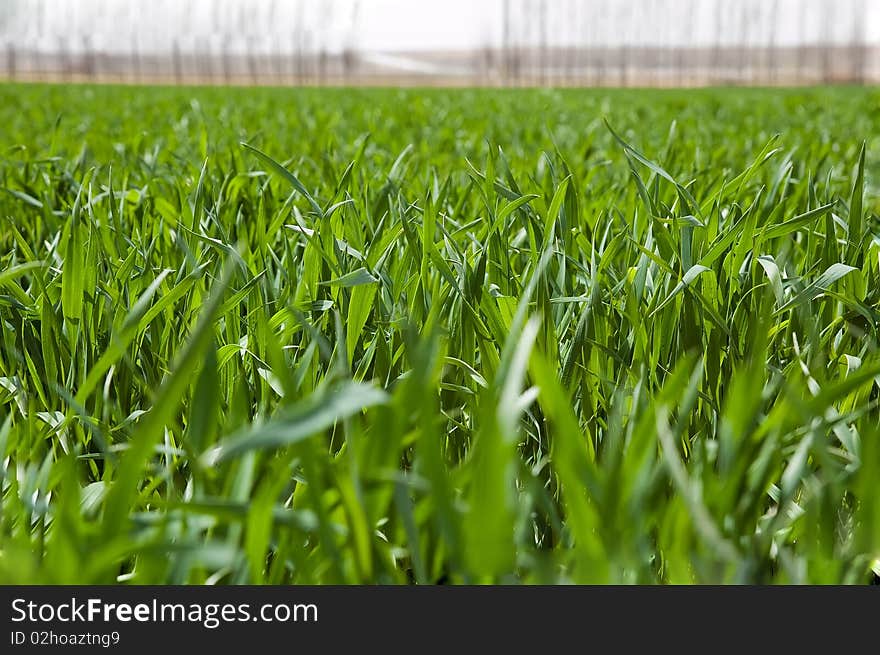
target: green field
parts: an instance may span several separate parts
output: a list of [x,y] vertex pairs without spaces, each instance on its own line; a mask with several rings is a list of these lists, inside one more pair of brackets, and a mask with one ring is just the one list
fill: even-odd
[[880,91],[868,89],[650,91],[177,89],[3,85],[0,99],[0,583],[869,583],[878,579],[880,564]]

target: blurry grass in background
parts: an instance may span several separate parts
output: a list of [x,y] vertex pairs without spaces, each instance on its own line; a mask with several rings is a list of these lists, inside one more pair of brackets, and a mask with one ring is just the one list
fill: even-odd
[[870,90],[609,92],[183,89],[2,86],[0,167],[0,581],[10,583],[598,583],[869,582],[880,572],[880,354],[880,231],[877,196],[880,93]]

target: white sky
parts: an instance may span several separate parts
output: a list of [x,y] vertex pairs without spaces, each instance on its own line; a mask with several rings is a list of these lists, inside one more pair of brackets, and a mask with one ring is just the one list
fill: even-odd
[[497,39],[500,32],[501,1],[497,0],[444,0],[440,2],[433,2],[406,0],[363,0],[359,9],[359,40],[364,49],[371,50],[400,49],[398,50],[472,48],[486,41],[486,37]]
[[[182,50],[210,45],[211,49],[288,52],[305,40],[307,49],[320,43],[325,50],[338,51],[347,43],[363,51],[386,51],[470,48],[501,43],[503,0],[243,0],[0,0],[0,48],[5,42],[56,50],[62,42],[67,50],[78,50],[87,34],[92,46],[111,51],[129,51],[135,41],[141,51],[167,51],[175,41]],[[860,29],[866,42],[880,43],[880,0],[623,0],[543,0],[549,11],[546,27],[550,45],[590,44],[697,45],[716,43],[762,45],[773,43],[784,45],[821,41],[850,42]],[[521,43],[537,43],[541,30],[534,11],[542,0],[510,0],[511,11],[519,18],[513,37]]]

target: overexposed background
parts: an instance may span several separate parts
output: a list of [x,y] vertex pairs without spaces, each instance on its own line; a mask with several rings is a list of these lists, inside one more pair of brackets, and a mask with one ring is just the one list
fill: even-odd
[[470,78],[484,82],[566,80],[604,82],[712,79],[736,81],[810,80],[863,81],[878,75],[877,49],[880,42],[880,0],[443,0],[231,0],[0,0],[0,71],[12,77],[25,75],[116,76],[135,78],[206,78],[320,82],[406,75]]

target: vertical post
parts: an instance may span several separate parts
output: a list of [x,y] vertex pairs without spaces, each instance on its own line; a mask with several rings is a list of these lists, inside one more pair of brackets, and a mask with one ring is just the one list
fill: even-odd
[[174,78],[176,84],[181,86],[182,80],[182,69],[181,54],[178,37],[175,35],[173,40],[172,49],[172,62]]
[[680,80],[689,86],[694,83],[693,76],[693,49],[692,42],[694,27],[694,20],[693,20],[695,9],[693,0],[688,0],[685,9],[685,15],[683,18],[684,33],[682,43],[678,45],[681,53],[679,58]]
[[[9,32],[5,50],[6,70],[7,79],[14,80],[16,75],[16,48],[13,35]],[[9,19],[10,23],[12,22],[12,17],[16,12],[16,7],[14,1],[10,0],[8,4],[7,8],[3,14],[3,19]]]
[[503,84],[509,84],[510,72],[510,8],[509,4],[510,0],[503,0],[502,5],[502,32],[500,48],[501,56],[501,78]]
[[83,72],[87,80],[92,81],[94,77],[94,67],[93,56],[91,46],[90,37],[87,33],[82,36],[83,50],[83,59],[84,63],[83,68]]
[[547,5],[546,0],[539,0],[538,10],[539,14],[539,85],[546,86],[548,82],[547,42],[548,38],[547,23]]
[[801,11],[798,22],[798,31],[794,66],[795,64],[794,78],[797,83],[802,84],[805,82],[805,66],[808,49],[806,23],[807,11]]
[[625,87],[629,86],[631,47],[630,40],[632,36],[629,31],[632,25],[631,20],[631,14],[632,2],[628,0],[621,5],[619,13],[614,17],[617,23],[616,27],[624,37],[621,42],[620,59],[620,86]]
[[867,42],[866,35],[866,5],[864,0],[858,0],[855,4],[853,12],[853,29],[851,43],[851,48],[853,52],[853,69],[851,77],[853,82],[861,85],[865,85],[866,77]]
[[[132,50],[131,55],[133,64],[134,80],[137,84],[141,82],[141,70],[140,53],[138,35],[136,31],[132,29],[131,38],[131,44]],[[131,4],[128,18],[130,27],[139,23],[136,17],[132,16],[132,12],[136,11]]]
[[822,6],[821,19],[821,34],[819,46],[820,50],[822,77],[822,81],[826,83],[831,82],[833,77],[831,46],[832,48],[831,37],[832,3],[827,0],[824,0]]
[[736,55],[733,61],[735,68],[734,75],[738,84],[746,84],[749,79],[749,49],[750,45],[749,38],[749,25],[748,0],[740,0],[734,3],[735,10],[738,10],[737,20],[739,21],[738,25],[736,47]]
[[776,84],[779,80],[779,72],[780,60],[778,50],[777,30],[779,25],[779,21],[778,0],[770,0],[770,31],[768,47],[768,75],[770,82]]
[[522,16],[523,8],[522,10],[521,0],[517,0],[517,6],[521,9],[510,13],[510,19],[511,41],[510,45],[511,51],[511,79],[514,86],[520,85],[521,74],[522,41],[523,37],[520,26],[520,21],[514,21],[516,16]]
[[65,82],[70,81],[67,79],[68,55],[65,42],[63,36],[59,35],[57,38],[57,53],[56,57],[57,61],[55,74],[57,75],[60,71],[60,79]]
[[[326,85],[328,73],[328,56],[326,39],[328,35],[326,27],[317,34],[318,48],[318,67],[317,76],[319,85]],[[332,0],[324,0],[320,3],[321,13],[319,19],[319,23],[323,26],[332,24],[333,8],[333,4]]]
[[302,3],[297,3],[296,8],[296,27],[294,31],[294,42],[296,69],[296,81],[298,85],[302,85],[304,80],[303,42],[303,20]]

